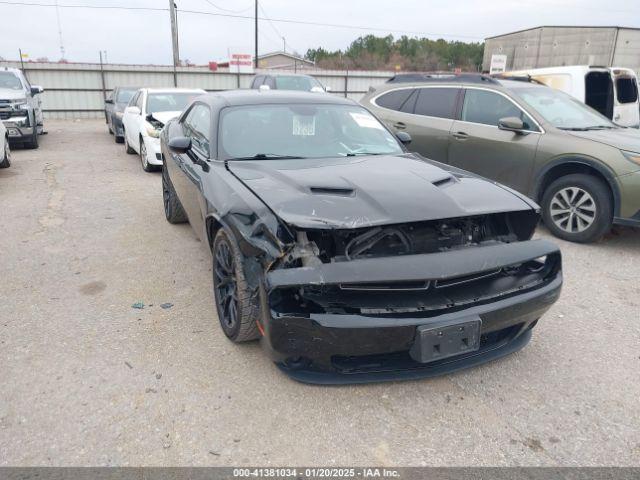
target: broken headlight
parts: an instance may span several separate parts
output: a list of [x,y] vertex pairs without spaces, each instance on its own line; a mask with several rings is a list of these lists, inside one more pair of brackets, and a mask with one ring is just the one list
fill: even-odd
[[153,138],[157,138],[160,136],[161,128],[159,128],[159,129],[148,123],[146,125],[146,131],[148,135],[149,136]]

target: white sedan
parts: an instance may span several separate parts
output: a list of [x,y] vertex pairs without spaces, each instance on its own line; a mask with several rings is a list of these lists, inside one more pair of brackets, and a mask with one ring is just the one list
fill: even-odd
[[137,91],[130,101],[123,115],[124,140],[127,153],[134,154],[139,154],[143,168],[146,172],[152,171],[158,166],[162,165],[163,161],[160,148],[159,135],[165,123],[171,119],[180,115],[193,99],[207,92],[201,89],[181,89],[177,88],[161,89],[144,88]]
[[9,143],[8,134],[4,125],[0,120],[0,168],[6,168],[10,166],[11,162],[10,150]]

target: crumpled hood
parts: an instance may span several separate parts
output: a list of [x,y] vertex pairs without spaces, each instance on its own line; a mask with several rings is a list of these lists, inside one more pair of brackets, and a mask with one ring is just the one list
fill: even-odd
[[353,228],[466,216],[507,211],[525,210],[533,208],[520,197],[496,184],[470,175],[455,176],[439,167],[410,155],[392,156],[344,157],[324,159],[228,161],[228,169],[259,197],[286,223],[303,228]]
[[22,90],[18,90],[7,88],[0,88],[0,100],[8,100],[25,99],[25,92]]
[[636,152],[640,152],[640,131],[637,129],[633,129],[619,128],[621,129],[609,130],[570,131],[569,133],[574,136],[587,139],[611,146],[619,149]]
[[170,120],[181,115],[182,111],[169,111],[167,112],[156,112],[152,113],[153,118],[164,124],[165,124]]

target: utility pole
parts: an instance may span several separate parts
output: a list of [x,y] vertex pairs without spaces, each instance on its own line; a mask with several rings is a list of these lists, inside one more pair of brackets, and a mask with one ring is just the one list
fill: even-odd
[[255,68],[259,67],[258,66],[258,0],[255,0],[255,43],[254,64]]
[[[103,64],[103,52],[99,50],[100,64],[100,69],[101,81],[102,87],[103,101],[106,101],[106,87],[104,71]],[[109,121],[107,119],[107,114],[105,109],[105,121]],[[106,56],[106,52],[105,50],[105,54]]]
[[172,35],[173,64],[176,68],[179,64],[179,57],[178,36],[177,23],[176,10],[176,6],[173,0],[169,0],[169,5],[171,25]]

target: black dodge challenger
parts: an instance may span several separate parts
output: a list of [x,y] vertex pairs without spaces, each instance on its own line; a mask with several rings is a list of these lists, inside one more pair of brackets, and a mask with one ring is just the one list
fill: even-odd
[[246,90],[210,94],[197,98],[181,116],[169,122],[160,135],[165,161],[162,176],[164,208],[169,223],[188,222],[212,250],[213,294],[222,331],[235,343],[259,338],[277,366],[297,380],[313,383],[348,383],[434,376],[508,355],[526,345],[538,320],[559,297],[562,281],[560,251],[547,240],[530,240],[540,217],[535,202],[503,186],[407,152],[408,134],[396,136],[356,102],[330,95],[298,92],[263,92]]

